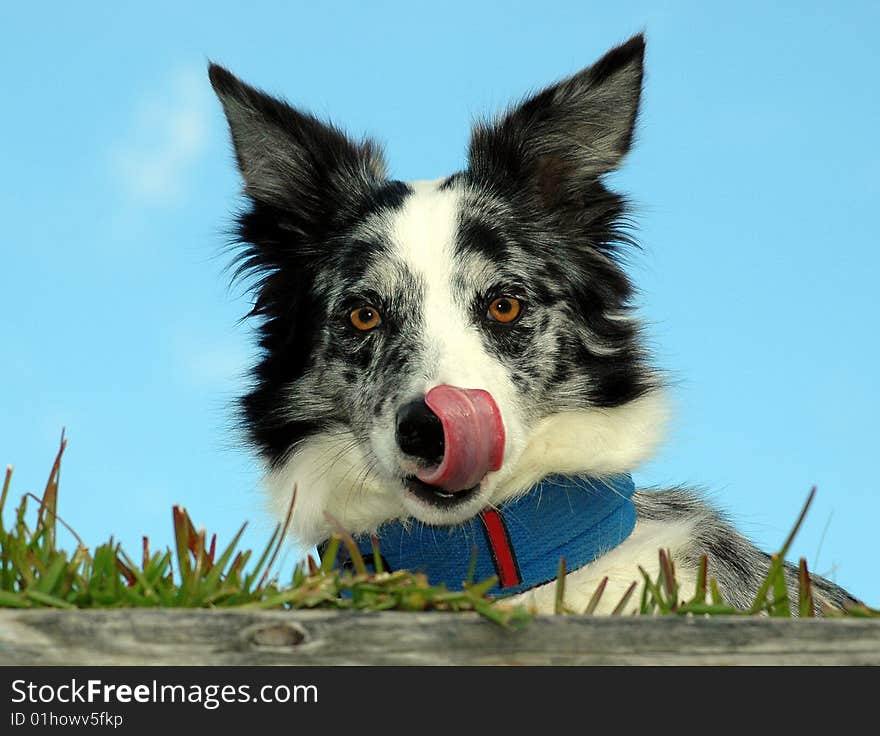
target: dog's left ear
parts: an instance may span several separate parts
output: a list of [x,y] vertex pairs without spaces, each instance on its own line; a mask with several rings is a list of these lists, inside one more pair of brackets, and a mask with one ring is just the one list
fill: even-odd
[[480,183],[537,198],[540,207],[553,208],[579,205],[598,177],[616,168],[631,146],[641,92],[645,43],[640,33],[609,52],[593,65],[528,99],[495,122],[478,125],[473,132],[469,154],[469,175]]

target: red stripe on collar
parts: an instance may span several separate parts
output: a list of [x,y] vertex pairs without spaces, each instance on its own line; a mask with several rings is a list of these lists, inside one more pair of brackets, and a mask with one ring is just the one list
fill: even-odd
[[487,541],[492,554],[494,564],[499,580],[499,585],[502,589],[516,586],[522,583],[522,579],[517,561],[503,517],[493,509],[485,509],[480,514]]

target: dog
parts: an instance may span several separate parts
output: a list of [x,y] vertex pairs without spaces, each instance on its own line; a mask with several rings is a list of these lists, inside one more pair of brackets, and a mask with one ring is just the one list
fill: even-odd
[[[372,139],[354,140],[339,129],[244,83],[213,62],[208,75],[225,113],[247,203],[237,220],[237,276],[251,279],[260,353],[240,409],[245,432],[265,466],[265,482],[274,511],[284,519],[296,490],[289,532],[306,548],[324,543],[339,525],[367,546],[375,535],[386,566],[423,569],[431,580],[460,588],[468,573],[497,575],[496,593],[541,612],[553,611],[559,560],[565,561],[565,606],[582,611],[599,585],[606,586],[595,613],[608,613],[643,571],[657,578],[660,550],[668,551],[684,599],[694,593],[703,557],[725,601],[740,609],[753,603],[771,559],[735,530],[726,517],[692,489],[634,490],[630,474],[660,443],[668,413],[662,372],[653,366],[633,304],[633,288],[620,256],[632,242],[626,198],[610,189],[604,176],[618,168],[633,143],[643,81],[644,37],[638,34],[581,71],[529,97],[500,116],[473,127],[466,169],[435,181],[401,182],[388,177],[381,149]],[[838,585],[814,575],[811,582],[819,607],[842,608],[858,602]],[[797,589],[797,569],[785,565],[792,596]]]

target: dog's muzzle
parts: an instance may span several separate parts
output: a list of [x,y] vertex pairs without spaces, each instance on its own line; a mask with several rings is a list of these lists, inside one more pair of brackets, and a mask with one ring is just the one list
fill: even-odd
[[404,405],[397,413],[396,438],[401,451],[424,462],[427,466],[415,474],[422,483],[453,493],[474,489],[489,471],[499,470],[503,462],[505,434],[501,413],[491,394],[481,389],[466,389],[448,385],[440,385],[431,389],[424,398]]

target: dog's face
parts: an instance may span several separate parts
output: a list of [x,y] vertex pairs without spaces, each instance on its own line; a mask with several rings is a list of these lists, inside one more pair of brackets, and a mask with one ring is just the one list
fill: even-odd
[[582,72],[530,98],[498,120],[474,129],[467,170],[437,181],[406,183],[387,179],[378,146],[369,141],[353,142],[339,131],[248,86],[214,65],[210,76],[227,116],[250,207],[239,218],[240,273],[253,275],[262,354],[254,372],[254,387],[242,402],[244,424],[267,465],[267,482],[278,510],[285,510],[297,486],[293,531],[304,544],[313,544],[328,536],[327,511],[352,532],[371,531],[387,519],[410,516],[429,524],[454,524],[523,491],[549,472],[606,474],[629,470],[652,450],[663,414],[654,373],[649,368],[630,307],[631,286],[617,259],[625,204],[601,180],[629,150],[639,103],[644,42],[638,35]]

